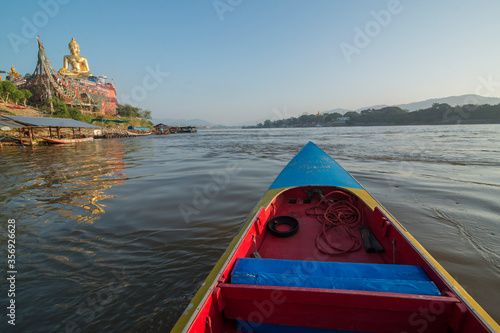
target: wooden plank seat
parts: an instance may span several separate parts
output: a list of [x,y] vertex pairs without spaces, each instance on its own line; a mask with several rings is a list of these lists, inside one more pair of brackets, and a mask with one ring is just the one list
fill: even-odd
[[[440,295],[437,288],[431,292],[428,284],[424,284],[421,295],[415,289],[423,284],[418,283],[409,287],[413,293],[400,292],[408,289],[408,284],[399,281],[430,281],[424,272],[411,266],[399,268],[403,265],[370,265],[360,266],[350,263],[309,262],[286,260],[240,258],[236,262],[231,274],[231,283],[221,283],[219,304],[226,317],[237,321],[238,331],[259,333],[276,332],[295,332],[318,333],[343,331],[356,332],[419,332],[424,328],[429,331],[446,331],[451,322],[458,322],[456,318],[460,318],[460,308],[457,308],[458,299]],[[397,283],[394,289],[383,286],[381,291],[376,289],[381,285],[380,279],[389,284],[392,276]],[[332,283],[337,287],[355,287],[351,290],[331,287]],[[375,283],[369,277],[374,277]]]

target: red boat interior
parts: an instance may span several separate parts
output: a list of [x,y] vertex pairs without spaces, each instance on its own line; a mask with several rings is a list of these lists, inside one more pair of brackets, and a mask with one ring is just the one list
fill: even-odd
[[[228,264],[191,326],[192,332],[440,332],[467,332],[484,331],[483,325],[456,296],[439,274],[414,247],[387,216],[377,207],[374,211],[352,193],[335,187],[301,187],[287,190],[278,195],[267,208],[261,208],[245,232],[244,237],[228,260]],[[414,282],[413,273],[418,275]]]

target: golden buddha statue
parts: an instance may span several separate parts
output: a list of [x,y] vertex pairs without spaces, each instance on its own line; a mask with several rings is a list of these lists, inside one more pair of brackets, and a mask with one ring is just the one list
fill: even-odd
[[13,68],[13,64],[11,64],[11,71],[7,74],[12,78],[16,78],[21,77],[21,74],[17,73],[14,67]]
[[70,51],[71,55],[65,55],[63,61],[63,67],[59,71],[60,74],[68,76],[79,77],[87,77],[92,75],[89,71],[88,63],[86,58],[79,55],[80,50],[79,46],[73,37],[68,46]]

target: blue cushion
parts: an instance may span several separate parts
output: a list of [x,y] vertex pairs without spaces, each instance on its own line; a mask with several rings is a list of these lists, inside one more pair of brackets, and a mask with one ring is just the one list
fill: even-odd
[[238,284],[296,287],[347,290],[370,291],[439,296],[440,292],[421,267],[408,265],[378,264],[304,261],[269,259],[238,258],[231,274],[231,283]]
[[[251,333],[353,333],[352,331],[324,329],[307,327],[290,326],[271,324],[263,323],[259,323],[237,320],[237,326],[238,332]],[[358,333],[364,333],[362,332],[355,332]]]

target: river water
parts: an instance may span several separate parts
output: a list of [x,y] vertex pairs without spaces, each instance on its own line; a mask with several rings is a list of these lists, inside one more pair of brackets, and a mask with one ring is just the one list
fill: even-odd
[[[192,134],[102,140],[78,145],[31,147],[5,147],[0,149],[0,218],[3,279],[0,284],[1,305],[0,332],[168,332],[240,227],[248,214],[284,166],[308,141],[312,141],[334,158],[386,207],[495,319],[500,321],[500,150],[500,125],[458,125],[450,126],[362,127],[252,130],[207,130]],[[7,264],[7,233],[9,220],[15,219],[16,232],[15,331],[5,315],[8,302]]]

